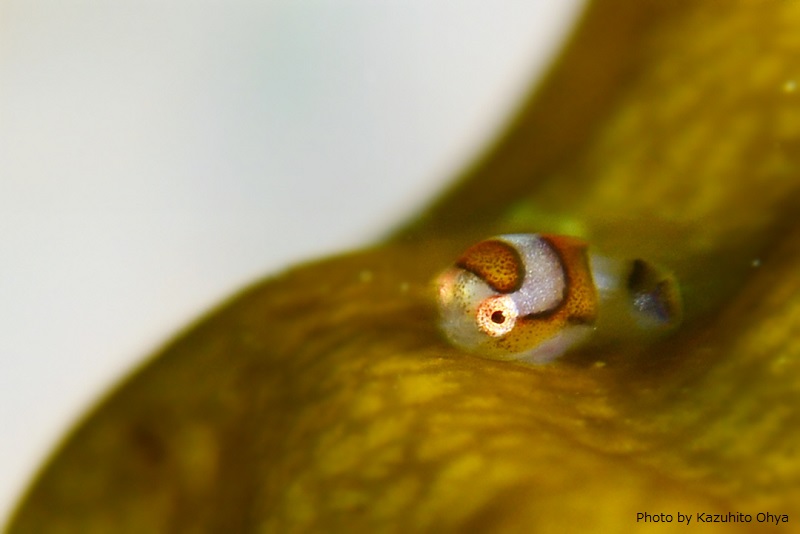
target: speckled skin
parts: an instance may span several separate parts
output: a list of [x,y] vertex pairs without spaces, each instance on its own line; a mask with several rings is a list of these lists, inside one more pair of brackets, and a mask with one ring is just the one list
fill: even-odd
[[[754,522],[740,531],[768,531],[754,520],[757,513],[788,514],[789,523],[769,527],[769,532],[796,532],[800,497],[800,219],[800,71],[800,1],[606,0],[595,3],[546,83],[521,112],[508,132],[445,197],[389,240],[369,250],[303,267],[248,289],[182,335],[89,414],[47,464],[17,511],[9,533],[166,532],[653,532],[652,524],[636,523],[637,512],[751,513]],[[674,270],[684,287],[685,324],[673,338],[644,350],[589,351],[545,367],[473,358],[445,344],[437,332],[430,280],[471,244],[488,235],[533,230],[576,235],[623,257],[645,257]],[[702,524],[705,534],[738,531],[735,525]]]
[[[456,347],[481,356],[541,363],[549,362],[580,343],[592,333],[598,313],[599,297],[589,265],[587,244],[578,238],[545,234],[512,234],[488,239],[471,246],[455,263],[435,280],[440,316],[440,330]],[[525,294],[533,291],[540,292],[538,308],[525,303]],[[493,312],[502,314],[498,321],[483,316]],[[508,310],[497,300],[509,301]],[[529,279],[538,270],[538,278]]]

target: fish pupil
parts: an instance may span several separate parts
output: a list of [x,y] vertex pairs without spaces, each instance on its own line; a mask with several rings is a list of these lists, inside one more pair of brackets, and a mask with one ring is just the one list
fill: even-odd
[[496,324],[500,324],[504,323],[506,319],[504,313],[501,311],[496,311],[492,313],[491,318],[492,322]]

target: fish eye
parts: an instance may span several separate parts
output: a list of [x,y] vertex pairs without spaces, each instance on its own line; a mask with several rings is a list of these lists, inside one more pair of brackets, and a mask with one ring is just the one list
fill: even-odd
[[504,323],[506,319],[505,314],[501,311],[499,310],[494,312],[491,316],[492,323],[493,322],[497,324],[500,325]]
[[480,330],[492,337],[498,337],[507,333],[513,329],[518,315],[517,307],[512,298],[507,295],[500,295],[487,298],[478,306],[476,313],[476,321]]

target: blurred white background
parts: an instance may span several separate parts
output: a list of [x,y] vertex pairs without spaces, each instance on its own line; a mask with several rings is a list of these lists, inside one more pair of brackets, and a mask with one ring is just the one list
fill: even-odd
[[0,525],[43,457],[83,411],[127,370],[212,305],[244,285],[294,263],[361,245],[384,234],[434,196],[497,132],[560,43],[581,7],[581,1],[509,0],[302,1],[76,0],[0,0],[0,443]]

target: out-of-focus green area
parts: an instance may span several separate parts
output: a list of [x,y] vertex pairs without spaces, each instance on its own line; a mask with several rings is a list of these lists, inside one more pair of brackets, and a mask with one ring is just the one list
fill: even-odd
[[[301,267],[244,291],[180,337],[113,394],[77,428],[46,467],[17,512],[9,532],[306,532],[533,531],[570,530],[637,531],[636,513],[750,513],[756,530],[758,513],[787,514],[790,522],[771,529],[796,530],[800,515],[800,281],[800,190],[800,2],[643,1],[603,0],[592,5],[569,47],[509,130],[444,197],[385,242],[371,249]],[[673,268],[684,289],[685,324],[673,337],[646,349],[626,347],[574,354],[554,364],[538,367],[473,358],[448,346],[436,331],[430,280],[472,241],[511,230],[576,233],[607,254],[644,257]],[[704,532],[729,531],[729,524],[706,524]]]

